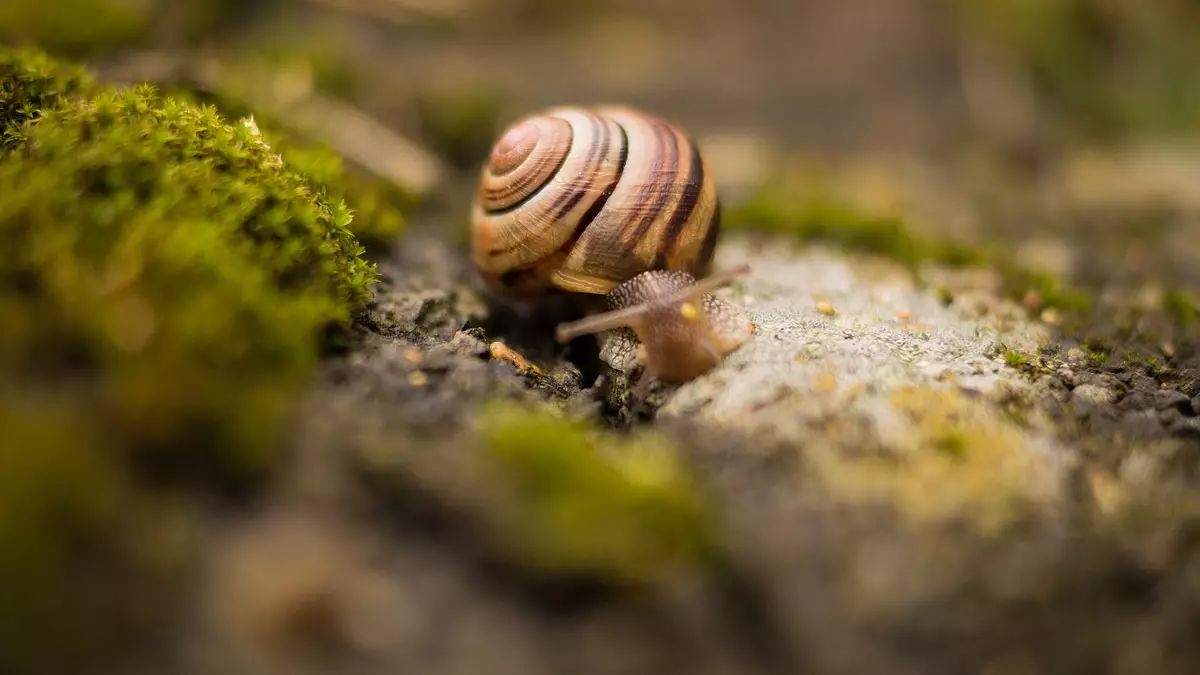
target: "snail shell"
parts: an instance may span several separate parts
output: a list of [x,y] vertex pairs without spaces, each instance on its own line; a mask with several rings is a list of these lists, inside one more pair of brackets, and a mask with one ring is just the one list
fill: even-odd
[[698,279],[709,274],[719,231],[720,207],[714,181],[696,146],[683,131],[662,119],[627,107],[557,107],[517,120],[500,135],[483,170],[473,210],[471,229],[471,257],[486,285],[503,296],[527,298],[560,291],[602,295],[644,271],[659,269],[684,271]]

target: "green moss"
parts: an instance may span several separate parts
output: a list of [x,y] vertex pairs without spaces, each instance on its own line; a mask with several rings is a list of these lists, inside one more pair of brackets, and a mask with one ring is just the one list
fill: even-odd
[[663,437],[648,433],[626,436],[600,431],[546,413],[511,404],[495,404],[484,410],[481,429],[486,447],[519,503],[504,532],[524,563],[545,574],[592,575],[605,579],[633,583],[652,581],[709,560],[716,549],[713,520],[690,477],[675,456],[675,449]]
[[1051,275],[1026,268],[999,247],[977,247],[917,233],[903,219],[893,215],[869,213],[821,193],[795,191],[784,185],[767,183],[746,200],[728,209],[723,219],[723,227],[730,230],[750,230],[785,236],[802,241],[819,241],[853,250],[884,256],[915,271],[923,263],[929,262],[951,266],[991,267],[1002,274],[1009,297],[1021,300],[1034,293],[1043,307],[1082,311],[1091,307],[1089,295],[1066,287],[1063,281]]
[[41,111],[55,108],[62,103],[95,90],[96,86],[92,76],[77,65],[60,63],[43,52],[32,50],[14,50],[0,47],[0,154],[11,150],[23,142],[24,127],[40,115]]
[[926,260],[950,264],[982,264],[987,260],[981,252],[960,245],[914,234],[899,217],[866,213],[837,200],[822,195],[794,194],[784,186],[766,185],[749,199],[727,210],[722,222],[729,229],[750,229],[784,235],[806,241],[822,241],[855,250],[882,255],[913,268]]
[[101,432],[89,424],[79,410],[43,399],[31,401],[28,392],[0,392],[0,425],[6,438],[0,445],[0,598],[0,672],[78,672],[82,663],[100,671],[124,650],[137,643],[137,635],[154,627],[175,598],[177,574],[192,542],[173,510],[137,490],[111,458],[112,447]]
[[0,367],[40,383],[42,374],[77,370],[122,440],[166,451],[192,448],[196,460],[242,468],[261,465],[287,396],[313,360],[322,328],[346,324],[369,298],[373,269],[359,257],[360,247],[345,227],[350,215],[342,203],[325,201],[280,162],[248,127],[228,124],[212,110],[158,99],[147,89],[102,94],[84,104],[49,112],[29,130],[27,143],[0,163],[0,230],[8,244],[0,255],[0,303],[8,320],[0,329]]
[[341,156],[325,145],[310,141],[291,131],[284,122],[272,116],[259,113],[230,95],[173,88],[170,93],[174,97],[200,105],[211,105],[228,118],[249,118],[270,147],[287,158],[288,167],[291,172],[303,177],[316,189],[326,195],[327,199],[344,201],[351,211],[352,218],[347,227],[363,245],[369,248],[386,248],[405,232],[408,226],[407,212],[418,202],[416,197],[401,187],[373,177],[347,166]]
[[1014,350],[1007,350],[1004,355],[1005,363],[1011,367],[1019,367],[1026,364],[1028,362],[1028,358],[1021,352]]
[[269,143],[287,155],[290,168],[331,197],[344,200],[354,216],[347,226],[361,243],[370,247],[386,247],[407,230],[408,222],[406,214],[415,202],[412,196],[399,187],[348,169],[340,156],[324,145],[304,143],[280,129],[263,132]]
[[345,204],[329,197],[265,143],[252,125],[230,123],[213,109],[161,97],[148,88],[62,96],[89,79],[39,56],[7,54],[0,86],[19,131],[0,165],[0,404],[0,598],[0,672],[28,672],[30,664],[57,672],[78,672],[82,663],[96,666],[160,625],[175,601],[164,584],[184,568],[180,535],[190,529],[159,498],[188,487],[218,493],[247,486],[274,466],[283,425],[329,334],[347,326],[371,297],[372,265],[362,259]]
[[1181,326],[1188,327],[1195,325],[1200,319],[1200,304],[1193,295],[1179,290],[1173,290],[1164,294],[1163,302],[1165,311]]

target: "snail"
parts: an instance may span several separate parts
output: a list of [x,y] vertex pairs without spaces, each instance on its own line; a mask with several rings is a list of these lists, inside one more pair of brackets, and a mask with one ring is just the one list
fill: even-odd
[[583,335],[622,328],[631,328],[639,341],[636,360],[645,369],[635,388],[640,391],[652,380],[679,382],[690,380],[712,369],[729,353],[745,342],[754,331],[754,326],[736,306],[710,293],[751,270],[748,264],[736,268],[697,280],[686,272],[675,270],[653,270],[642,273],[614,288],[607,296],[610,311],[559,325],[556,331],[557,342],[566,343]]
[[639,339],[645,373],[658,379],[680,381],[697,377],[746,340],[753,327],[737,308],[710,294],[749,268],[711,275],[720,228],[721,208],[714,180],[694,142],[678,127],[654,115],[624,106],[560,106],[517,119],[500,134],[481,173],[471,218],[471,259],[487,290],[504,298],[525,300],[563,293],[606,298],[609,311],[558,327],[559,342],[615,328],[631,328]]

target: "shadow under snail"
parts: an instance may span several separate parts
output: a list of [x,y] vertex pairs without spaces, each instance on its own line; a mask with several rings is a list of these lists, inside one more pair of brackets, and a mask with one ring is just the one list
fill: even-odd
[[720,233],[720,204],[712,176],[693,141],[676,126],[645,112],[621,106],[578,107],[562,106],[532,114],[514,122],[499,136],[483,169],[471,219],[471,258],[488,291],[508,299],[526,300],[564,292],[605,298],[608,310],[558,327],[556,339],[563,344],[583,335],[624,328],[632,329],[638,340],[638,363],[644,367],[639,389],[651,379],[680,383],[706,373],[749,338],[755,327],[738,308],[711,293],[749,271],[748,265],[712,274],[713,256]]

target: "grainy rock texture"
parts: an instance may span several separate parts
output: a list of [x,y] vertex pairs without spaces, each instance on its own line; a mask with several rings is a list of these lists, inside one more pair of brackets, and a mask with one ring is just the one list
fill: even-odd
[[[809,248],[731,236],[718,253],[718,269],[749,263],[753,273],[719,294],[742,307],[756,327],[754,335],[713,371],[684,385],[659,389],[660,418],[685,420],[738,431],[766,442],[797,443],[810,435],[812,425],[835,414],[855,426],[865,424],[872,434],[889,436],[898,430],[891,426],[888,399],[896,391],[914,386],[955,388],[992,397],[1028,388],[1026,374],[1004,362],[1008,350],[1033,351],[1050,339],[1047,328],[1025,318],[1021,308],[969,290],[948,304],[931,288],[917,286],[906,270],[885,260],[846,257],[819,247]],[[629,333],[613,333],[605,338],[604,354],[628,354]],[[630,360],[610,357],[611,365],[623,372],[632,370]]]
[[[1152,496],[1130,487],[1154,478],[1153,461],[1120,477],[1079,468],[1083,453],[1046,412],[1050,403],[1074,398],[1058,378],[1031,376],[1004,356],[1017,348],[1035,351],[1048,331],[995,297],[983,275],[928,272],[952,293],[930,291],[886,261],[733,239],[720,256],[723,267],[753,256],[757,272],[722,294],[745,303],[761,332],[712,374],[679,388],[656,388],[657,410],[630,411],[620,372],[586,374],[534,338],[520,347],[541,374],[494,356],[490,341],[521,334],[518,323],[489,324],[487,304],[473,291],[460,252],[437,241],[413,237],[384,265],[372,321],[351,353],[330,363],[299,417],[287,474],[258,507],[216,531],[199,566],[200,592],[177,672],[532,673],[776,673],[1145,672],[1186,673],[1199,655],[1173,641],[1194,621],[1200,591],[1190,579],[1186,537],[1194,504],[1168,490]],[[639,585],[613,584],[602,565],[579,577],[531,565],[530,551],[506,545],[543,529],[547,513],[515,509],[509,474],[486,461],[487,402],[495,398],[550,404],[575,417],[601,417],[664,431],[691,476],[718,543],[715,562],[685,562]],[[614,532],[583,528],[540,545],[587,552],[589,536],[606,549]],[[1155,402],[1182,407],[1183,398],[1162,394]],[[551,480],[574,480],[561,464]],[[565,430],[554,430],[559,443],[573,444]],[[649,523],[647,515],[613,522]]]

